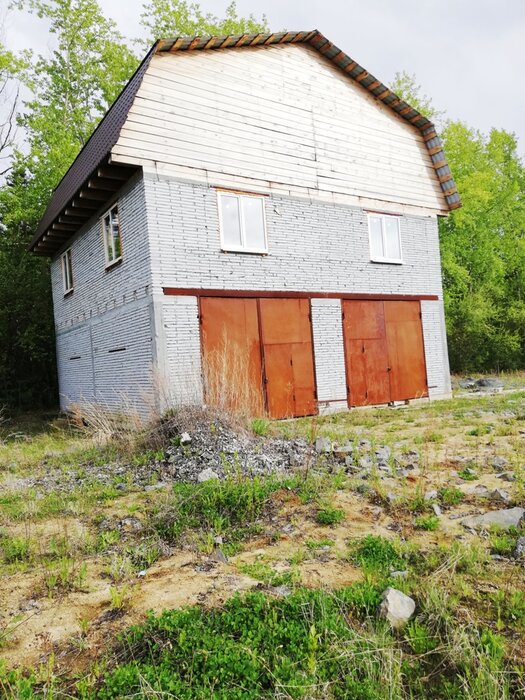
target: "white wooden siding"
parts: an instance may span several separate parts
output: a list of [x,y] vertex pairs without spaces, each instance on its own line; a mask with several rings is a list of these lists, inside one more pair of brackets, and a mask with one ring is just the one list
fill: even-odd
[[403,206],[434,213],[448,210],[423,140],[415,128],[403,121],[311,48],[300,46],[275,46],[251,49],[192,52],[154,57],[112,153],[113,159],[141,164],[147,170],[215,185],[252,187],[259,191],[269,191],[362,205],[391,203],[393,210]]

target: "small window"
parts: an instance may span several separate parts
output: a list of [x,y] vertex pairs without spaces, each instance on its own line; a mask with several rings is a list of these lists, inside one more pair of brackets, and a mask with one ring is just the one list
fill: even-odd
[[73,291],[72,257],[71,247],[61,255],[61,260],[62,275],[63,281],[64,295],[66,295]]
[[268,253],[264,204],[264,197],[256,195],[246,195],[227,192],[218,192],[218,200],[222,250],[256,253]]
[[377,262],[402,263],[402,256],[399,217],[395,216],[383,215],[369,214],[368,218],[369,226],[370,250],[371,260]]
[[120,228],[119,222],[118,205],[114,205],[102,218],[105,252],[106,266],[110,266],[121,259],[122,255]]

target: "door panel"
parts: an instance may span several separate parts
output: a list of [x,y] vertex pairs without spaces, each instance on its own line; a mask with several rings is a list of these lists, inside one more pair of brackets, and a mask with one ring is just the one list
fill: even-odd
[[201,316],[203,365],[206,399],[210,404],[235,409],[246,409],[254,415],[260,415],[264,410],[264,404],[262,384],[262,362],[258,323],[257,304],[256,299],[224,298],[206,298],[201,298]]
[[368,405],[386,403],[390,401],[390,388],[388,366],[388,356],[383,301],[355,301],[343,300],[344,319],[343,323],[346,361],[347,383],[349,390],[349,405],[354,406]]
[[314,414],[317,410],[309,300],[304,299],[260,299],[259,303],[265,371],[267,403],[270,416],[274,418],[295,417]]
[[353,301],[345,300],[343,304],[344,318],[343,324],[349,394],[349,405],[354,406],[385,403],[421,397],[428,395],[424,349],[419,301]]
[[424,348],[419,301],[385,302],[385,312],[388,348],[389,352],[391,401],[396,401],[428,396]]

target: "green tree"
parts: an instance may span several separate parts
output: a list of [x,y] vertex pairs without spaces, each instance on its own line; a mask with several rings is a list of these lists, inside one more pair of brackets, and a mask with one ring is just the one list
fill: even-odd
[[203,36],[254,33],[265,33],[269,31],[266,18],[264,14],[259,21],[251,14],[247,17],[240,17],[237,12],[236,2],[233,2],[227,7],[224,18],[220,18],[211,13],[204,13],[198,3],[189,3],[184,0],[151,0],[143,5],[143,12],[141,16],[141,22],[147,33],[147,38],[141,43],[149,45],[156,39],[182,35],[193,36]]
[[432,120],[442,120],[442,138],[446,154],[464,206],[439,222],[444,281],[445,305],[451,366],[456,371],[493,370],[522,367],[525,363],[525,169],[518,155],[516,136],[505,131],[493,129],[487,136],[458,121],[443,120],[443,116],[421,92],[414,76],[402,73],[396,75],[392,87],[397,94]]

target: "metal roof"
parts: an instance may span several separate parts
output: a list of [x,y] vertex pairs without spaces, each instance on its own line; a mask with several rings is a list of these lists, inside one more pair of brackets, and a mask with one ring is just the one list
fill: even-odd
[[[251,34],[205,37],[178,37],[171,39],[161,39],[154,44],[131,79],[102,120],[54,192],[30,248],[34,252],[50,228],[93,173],[107,158],[116,142],[152,57],[158,53],[173,53],[181,51],[212,50],[231,48],[246,48],[276,45],[300,44],[312,47],[399,116],[417,129],[422,135],[446,201],[450,210],[461,207],[461,201],[434,124],[426,117],[402,100],[385,85],[318,31],[314,30],[306,32],[284,32],[268,34]],[[49,255],[63,243],[58,243],[41,252]]]

